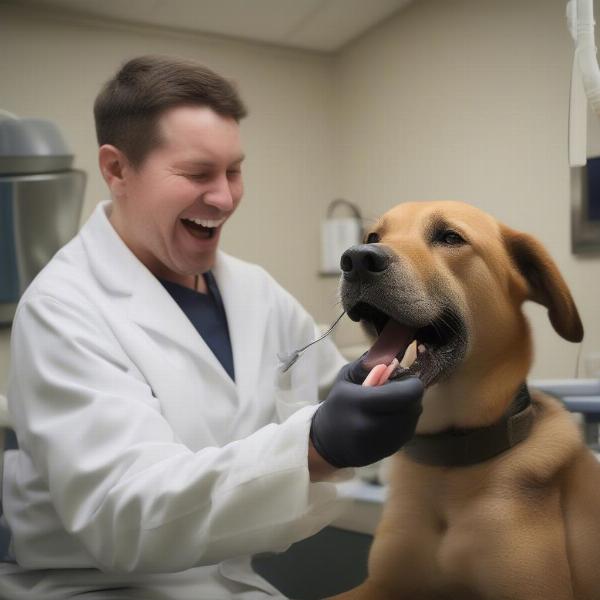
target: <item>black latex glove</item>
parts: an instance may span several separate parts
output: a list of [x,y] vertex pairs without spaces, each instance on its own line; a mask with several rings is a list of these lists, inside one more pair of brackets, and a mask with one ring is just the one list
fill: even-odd
[[366,466],[397,452],[413,435],[422,408],[421,401],[424,389],[422,382],[416,376],[399,381],[390,381],[378,387],[365,387],[361,385],[369,372],[362,366],[362,357],[342,368],[332,388],[313,416],[310,433],[310,437],[315,448],[326,461],[337,468]]

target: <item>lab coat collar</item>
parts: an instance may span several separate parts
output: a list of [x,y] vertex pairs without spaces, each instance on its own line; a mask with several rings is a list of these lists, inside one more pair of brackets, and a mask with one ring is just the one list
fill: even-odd
[[[116,232],[108,219],[111,203],[107,201],[99,204],[80,233],[94,272],[100,284],[112,295],[123,297],[123,308],[129,318],[148,332],[168,349],[170,343],[177,344],[213,369],[232,386],[236,385],[189,320],[160,282],[131,251]],[[248,384],[252,376],[252,350],[250,346],[254,337],[258,333],[256,320],[240,323],[239,300],[235,292],[235,268],[230,262],[234,260],[219,250],[213,271],[225,306],[231,339],[237,385]]]

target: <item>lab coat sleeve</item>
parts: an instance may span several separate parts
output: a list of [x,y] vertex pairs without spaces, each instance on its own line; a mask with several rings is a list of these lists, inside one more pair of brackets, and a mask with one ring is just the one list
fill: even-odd
[[310,422],[315,406],[304,406],[283,423],[267,425],[243,440],[194,452],[177,441],[149,388],[92,307],[32,294],[20,305],[13,328],[12,357],[15,362],[10,397],[12,411],[22,450],[27,452],[47,483],[55,509],[66,530],[78,539],[100,569],[133,572],[172,572],[263,551],[281,551],[294,542],[318,531],[335,517],[340,507],[332,484],[310,483],[307,465],[307,450]]

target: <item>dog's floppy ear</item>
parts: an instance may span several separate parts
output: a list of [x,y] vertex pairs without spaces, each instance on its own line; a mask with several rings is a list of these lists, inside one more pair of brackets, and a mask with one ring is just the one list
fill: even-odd
[[548,308],[549,318],[556,332],[565,339],[572,342],[580,342],[583,338],[583,327],[576,307],[570,292],[556,265],[542,244],[531,235],[513,230],[502,225],[502,233],[507,250],[518,270],[528,283],[530,299]]

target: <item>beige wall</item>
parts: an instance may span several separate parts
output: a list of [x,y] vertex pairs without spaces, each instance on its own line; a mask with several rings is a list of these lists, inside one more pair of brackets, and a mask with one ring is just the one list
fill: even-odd
[[[252,114],[241,127],[247,154],[245,200],[224,234],[224,249],[265,266],[321,321],[334,317],[336,281],[317,278],[319,221],[329,200],[340,195],[358,203],[368,217],[375,217],[395,203],[411,199],[461,198],[489,211],[508,224],[535,233],[549,248],[572,288],[587,329],[582,354],[600,350],[599,259],[575,257],[570,251],[567,150],[567,111],[572,46],[566,29],[564,0],[420,0],[332,57],[200,36],[179,35],[157,29],[105,26],[96,23],[53,18],[0,5],[0,107],[22,114],[57,120],[77,154],[77,165],[89,173],[85,215],[106,192],[97,172],[91,106],[98,89],[124,59],[140,53],[157,52],[193,57],[237,81]],[[538,348],[535,377],[569,377],[574,373],[577,348],[555,336],[541,307],[532,305],[526,310],[532,317]],[[344,323],[338,330],[337,340],[344,345],[362,340],[356,325]],[[0,332],[0,392],[5,385],[7,332]]]
[[[483,208],[513,227],[528,231],[540,238],[552,254],[568,282],[577,301],[586,330],[581,354],[600,351],[600,259],[574,256],[570,250],[569,173],[567,158],[567,124],[572,45],[565,20],[565,0],[420,0],[349,47],[341,55],[336,65],[338,108],[335,137],[339,144],[340,194],[361,204],[368,216],[375,217],[396,203],[409,200],[461,199]],[[537,349],[534,377],[573,377],[578,346],[565,342],[553,332],[543,308],[529,303],[527,310],[533,323]]]

